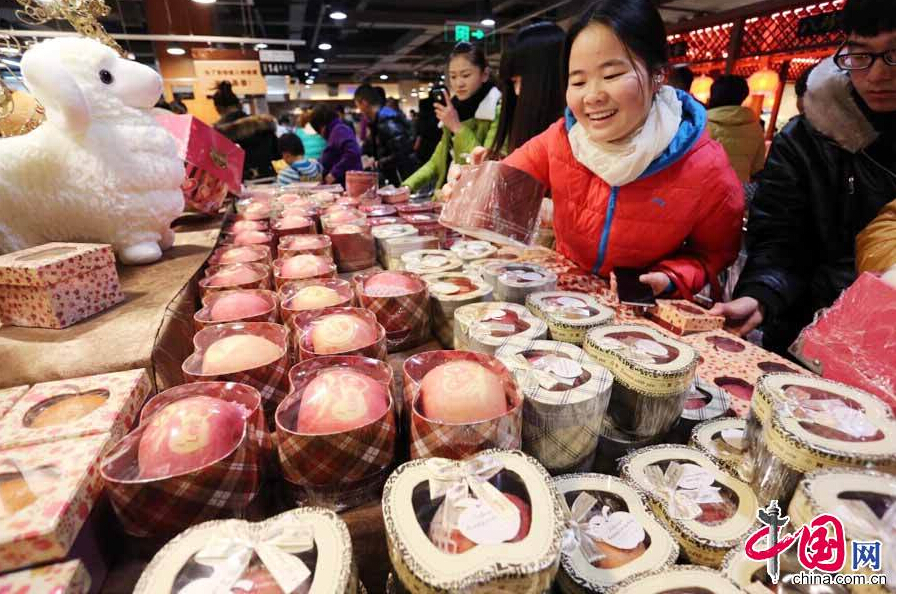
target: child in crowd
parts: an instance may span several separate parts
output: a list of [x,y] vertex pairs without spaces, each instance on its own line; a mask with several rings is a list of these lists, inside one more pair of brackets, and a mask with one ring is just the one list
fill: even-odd
[[283,159],[287,166],[281,170],[278,176],[278,182],[283,185],[301,182],[320,182],[322,177],[322,167],[318,162],[306,159],[304,147],[300,138],[292,133],[285,133],[278,140],[278,145]]

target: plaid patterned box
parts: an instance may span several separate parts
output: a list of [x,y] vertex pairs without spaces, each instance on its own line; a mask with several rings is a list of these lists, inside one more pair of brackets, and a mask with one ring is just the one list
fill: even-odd
[[9,325],[58,329],[64,328],[124,301],[125,297],[121,291],[112,250],[108,244],[50,243],[0,256],[0,322]]
[[[137,429],[123,438],[103,459],[100,470],[116,514],[126,533],[132,536],[162,538],[173,536],[195,524],[213,519],[245,516],[245,510],[258,494],[265,465],[263,452],[259,394],[234,384],[203,384],[175,387],[153,400]],[[184,473],[151,479],[140,479],[137,464],[140,441],[149,424],[161,413],[163,407],[179,400],[193,396],[198,388],[211,392],[214,397],[234,403],[244,408],[246,413],[241,438],[226,456],[206,466]]]
[[[289,390],[288,370],[290,365],[288,331],[283,325],[267,323],[242,323],[238,324],[221,324],[208,327],[194,335],[194,353],[183,362],[182,369],[186,383],[204,381],[225,381],[246,384],[258,390],[261,396],[263,409],[269,430],[274,430],[274,412]],[[272,342],[283,350],[279,358],[269,363],[250,369],[223,374],[212,375],[203,373],[203,359],[207,348],[217,340],[236,335],[257,335]]]
[[277,258],[284,259],[302,254],[316,255],[330,258],[332,261],[333,255],[332,244],[329,237],[325,235],[301,235],[297,236],[291,236],[281,237],[278,247]]
[[[281,271],[284,262],[286,258],[278,258],[273,263],[274,287],[279,292],[286,284],[312,280],[324,280],[336,277],[337,267],[332,261],[326,262],[327,258],[323,256],[319,256],[321,268],[309,277],[293,278],[282,276]],[[306,258],[303,261],[311,259]]]
[[370,226],[349,224],[334,227],[328,231],[333,247],[334,259],[340,272],[352,272],[367,269],[374,266],[377,262],[377,255],[375,242]]
[[647,316],[664,328],[678,335],[682,335],[713,330],[722,329],[725,322],[725,317],[710,315],[707,310],[687,300],[670,300],[658,299],[656,306],[647,309]]
[[[302,295],[297,299],[297,295],[305,288],[320,287],[332,290],[337,293],[338,301],[326,307],[347,307],[352,306],[354,295],[350,282],[337,278],[318,279],[295,282],[290,282],[281,286],[279,293],[280,309],[283,323],[290,330],[291,342],[296,331],[295,318],[300,314],[309,310],[302,303]],[[311,297],[308,301],[315,302],[315,298]]]
[[272,260],[272,256],[270,248],[266,246],[256,245],[244,247],[237,247],[219,246],[208,259],[207,264],[211,266],[235,265],[245,263],[257,263],[261,265],[270,266]]
[[0,449],[5,449],[98,434],[110,434],[112,441],[116,441],[128,432],[135,423],[139,411],[151,390],[151,382],[144,368],[129,371],[37,384],[18,400],[0,421]]
[[374,226],[372,222],[372,235],[374,236],[377,253],[377,258],[380,264],[384,267],[388,267],[388,260],[385,245],[385,241],[389,239],[418,236],[417,229],[413,226],[401,223],[385,225],[378,225]]
[[0,493],[18,498],[2,504],[4,511],[0,517],[0,572],[56,560],[66,556],[104,487],[98,473],[98,461],[111,440],[107,433],[73,439],[67,439],[29,446],[0,450]]
[[[202,301],[204,306],[194,314],[194,328],[197,332],[209,326],[224,323],[238,323],[259,322],[280,323],[280,317],[277,294],[270,290],[251,290],[241,291],[230,290],[225,291],[210,292],[203,297]],[[269,304],[266,311],[239,319],[229,320],[212,320],[212,310],[216,302],[225,297],[236,293],[249,293],[262,298]]]
[[22,570],[0,576],[0,593],[5,594],[84,594],[89,592],[91,580],[87,570],[79,560],[73,560],[66,562]]
[[[522,424],[523,398],[511,374],[500,361],[487,355],[464,351],[431,351],[414,355],[405,361],[403,369],[405,404],[410,405],[406,418],[409,422],[411,445],[410,450],[411,458],[441,457],[456,459],[465,458],[487,448],[520,449],[522,442]],[[420,394],[420,385],[425,375],[434,368],[453,360],[467,360],[479,363],[499,376],[503,381],[509,409],[505,414],[482,422],[467,424],[450,424],[429,419],[420,412],[417,402]]]
[[375,171],[348,171],[346,174],[345,186],[347,195],[352,198],[363,198],[368,201],[372,201],[377,199],[378,183],[378,173]]
[[555,290],[557,282],[557,275],[535,264],[520,262],[496,264],[486,266],[483,270],[483,276],[487,283],[493,285],[495,300],[524,304],[528,295],[535,292],[543,292]]
[[544,339],[547,335],[547,325],[524,307],[513,303],[499,302],[492,301],[471,304],[458,308],[454,314],[454,347],[458,350],[472,350],[492,355],[498,347],[511,338],[521,338]]
[[582,350],[569,344],[544,340],[512,339],[497,349],[495,355],[513,375],[524,397],[523,420],[523,450],[537,458],[552,474],[575,471],[581,468],[590,469],[601,431],[613,384],[613,378],[609,371],[596,363]]
[[465,273],[450,272],[441,274],[434,274],[423,276],[423,280],[427,283],[431,299],[433,332],[444,348],[452,348],[454,343],[454,315],[456,310],[463,306],[484,301],[492,301],[492,287],[484,282],[479,276]]
[[719,418],[730,414],[730,402],[728,393],[696,376],[694,383],[687,394],[680,419],[676,423],[667,438],[667,442],[687,444],[694,427],[701,422]]
[[[229,290],[250,290],[254,289],[265,290],[271,289],[271,270],[268,266],[257,263],[211,266],[206,269],[205,277],[199,281],[200,296],[204,298],[208,293]],[[231,275],[244,270],[249,270],[253,273],[248,282],[237,284],[228,283],[220,278],[216,278],[217,274]]]
[[[312,310],[301,312],[295,317],[293,323],[297,327],[293,339],[297,349],[298,361],[302,361],[323,356],[361,356],[385,362],[387,355],[386,333],[372,312],[366,309],[350,307],[331,307],[318,310]],[[377,330],[377,338],[373,343],[347,352],[335,353],[322,353],[316,352],[311,337],[315,326],[320,325],[321,319],[327,316],[336,314],[350,315],[361,319],[372,328]],[[339,329],[338,331],[341,335],[349,332]]]
[[359,305],[372,312],[386,331],[387,348],[389,352],[403,351],[426,342],[430,337],[430,313],[429,294],[426,283],[417,275],[410,273],[404,274],[417,283],[418,290],[411,294],[396,296],[373,296],[368,294],[365,289],[366,282],[375,274],[360,274],[353,279],[353,284]]
[[526,298],[525,304],[532,314],[547,322],[551,338],[556,341],[565,342],[582,346],[588,331],[592,328],[613,323],[614,319],[614,310],[600,303],[594,296],[582,293],[563,291],[548,291],[529,294]]
[[[278,452],[285,479],[292,484],[311,487],[317,490],[329,489],[338,494],[341,486],[347,486],[382,472],[392,464],[395,455],[397,430],[395,401],[392,396],[392,370],[386,363],[369,358],[354,356],[333,356],[305,361],[293,367],[290,372],[291,392],[278,409],[276,418]],[[339,433],[305,434],[296,430],[296,423],[303,392],[320,373],[335,368],[359,372],[382,384],[389,397],[389,407],[380,418],[351,430]],[[364,397],[342,395],[343,400],[358,400]]]
[[309,235],[317,233],[317,226],[313,218],[295,215],[295,211],[289,213],[289,220],[282,217],[276,220],[272,220],[271,224],[272,230],[275,235],[277,244],[279,245],[279,239],[287,236],[296,235]]
[[0,420],[15,404],[26,392],[30,386],[24,385],[0,390]]

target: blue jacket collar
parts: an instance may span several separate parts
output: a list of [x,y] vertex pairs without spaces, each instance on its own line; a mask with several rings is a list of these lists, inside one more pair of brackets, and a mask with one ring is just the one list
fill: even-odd
[[399,115],[394,109],[387,106],[382,106],[378,112],[377,117],[378,119],[383,118],[393,118]]
[[[681,90],[676,90],[677,96],[682,103],[682,118],[678,132],[663,153],[657,157],[639,177],[641,179],[654,174],[674,164],[691,150],[700,138],[706,126],[707,118],[706,108],[689,94]],[[565,129],[569,132],[576,120],[568,106],[565,111]]]

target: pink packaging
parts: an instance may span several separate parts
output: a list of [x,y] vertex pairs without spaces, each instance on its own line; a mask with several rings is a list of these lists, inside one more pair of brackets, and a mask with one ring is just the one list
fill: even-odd
[[208,125],[191,115],[164,114],[155,116],[157,120],[177,140],[178,154],[187,164],[186,176],[182,187],[186,204],[203,213],[217,213],[229,191],[235,195],[240,193],[245,154],[244,150]]
[[373,171],[348,171],[346,174],[346,194],[351,197],[362,198],[370,197],[375,199],[377,195],[378,185],[378,173]]
[[0,576],[0,594],[84,594],[90,592],[91,578],[85,566],[78,559],[65,562],[13,572]]
[[24,385],[0,390],[0,420],[26,392],[30,386]]
[[64,328],[126,300],[121,291],[112,250],[108,244],[49,243],[0,256],[0,322],[23,327]]

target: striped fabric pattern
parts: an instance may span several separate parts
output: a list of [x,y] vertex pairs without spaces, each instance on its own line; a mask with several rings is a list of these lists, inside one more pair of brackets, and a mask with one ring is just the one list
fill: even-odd
[[320,182],[321,178],[322,168],[321,164],[316,161],[306,159],[294,162],[280,172],[278,176],[278,183],[283,185],[304,182]]

